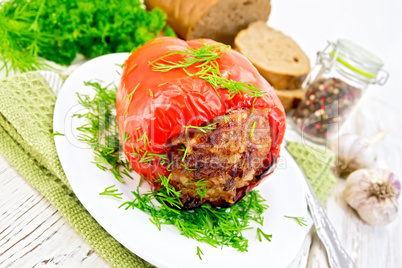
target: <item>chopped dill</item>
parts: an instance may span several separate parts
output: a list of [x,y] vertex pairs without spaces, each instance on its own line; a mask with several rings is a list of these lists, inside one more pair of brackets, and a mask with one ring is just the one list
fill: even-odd
[[202,201],[205,195],[205,194],[210,190],[205,187],[207,186],[202,186],[204,187],[200,187],[196,188],[196,190],[200,197],[201,202]]
[[129,67],[131,68],[127,70],[127,74],[134,70],[137,66],[137,64],[133,64],[133,65]]
[[167,169],[168,171],[172,171],[168,169],[173,165],[173,163],[176,161],[172,161],[172,162],[168,164]]
[[131,135],[128,133],[124,132],[123,134],[123,138],[124,142],[128,142],[126,141],[131,138]]
[[271,242],[272,235],[265,234],[260,228],[257,228],[257,232],[258,236],[260,242],[262,242],[261,234],[264,238],[270,242]]
[[168,84],[168,82],[164,82],[166,83],[162,83],[158,85],[158,87]]
[[256,121],[254,121],[251,129],[250,138],[253,136],[256,124]]
[[139,159],[139,163],[147,163],[154,160],[154,157],[152,156],[146,156],[148,155],[148,151],[144,151],[146,152],[142,155],[140,161]]
[[148,153],[148,155],[153,156],[159,157],[160,158],[164,160],[167,160],[168,158],[166,154],[162,154]]
[[197,255],[201,261],[202,259],[201,255],[205,255],[204,254],[199,247],[198,245],[197,248]]
[[227,123],[228,122],[225,114],[223,115],[225,123]]
[[137,190],[141,185],[143,180],[143,176],[141,173],[140,178],[140,179],[137,186]]
[[128,100],[127,108],[126,109],[124,113],[124,115],[126,115],[131,104],[132,99],[134,94],[138,87],[139,87],[140,83],[137,84],[137,85],[130,94],[129,94],[124,98],[123,102],[126,102]]
[[144,146],[145,148],[148,144],[149,146],[149,139],[146,132],[144,132],[142,136],[137,140],[138,141],[136,142],[141,141],[143,140],[144,142]]
[[65,134],[60,133],[56,131],[56,132],[51,133],[51,137],[58,136],[65,136]]
[[[249,225],[250,221],[255,221],[260,224],[261,214],[266,210],[268,206],[264,204],[264,200],[256,190],[250,192],[234,206],[227,208],[214,208],[205,204],[198,208],[191,211],[179,209],[182,205],[178,198],[171,194],[167,194],[167,189],[163,188],[161,190],[140,195],[138,191],[133,191],[134,196],[134,200],[123,203],[120,207],[127,210],[136,208],[150,215],[150,221],[161,231],[161,225],[175,225],[183,236],[202,242],[206,243],[216,248],[224,246],[228,246],[236,249],[241,252],[246,252],[248,249],[248,240],[241,234],[245,230],[252,229]],[[160,201],[160,206],[156,206],[150,201],[155,200]],[[162,180],[166,181],[166,177]]]
[[216,129],[216,126],[213,125],[218,124],[218,122],[217,122],[204,126],[193,126],[191,125],[187,126],[183,126],[185,129],[185,134],[187,134],[189,128],[190,129],[197,129],[203,132],[204,133],[206,133],[206,130],[212,130]]
[[[167,72],[172,70],[181,68],[186,74],[192,77],[197,76],[212,85],[219,97],[218,88],[227,89],[229,94],[228,98],[231,99],[242,92],[255,98],[264,96],[265,92],[252,83],[235,81],[225,77],[221,74],[217,60],[227,52],[230,53],[230,47],[222,44],[213,44],[203,43],[203,46],[198,48],[189,48],[183,51],[177,50],[169,52],[148,64],[152,66],[152,71],[163,72]],[[183,55],[183,60],[176,62],[167,60],[167,58],[174,55]],[[192,66],[193,65],[201,70],[193,74],[189,73],[185,68]]]
[[257,97],[255,97],[253,101],[252,106],[251,116],[249,117],[252,117],[254,113],[255,105],[255,103],[257,99]]
[[184,151],[183,158],[182,157],[182,161],[183,163],[186,157],[188,152],[188,148],[186,147]]
[[[221,57],[226,51],[230,50],[230,46],[224,45],[219,43],[213,44],[204,43],[202,47],[196,49],[192,48],[188,48],[187,50],[183,51],[178,50],[172,51],[149,63],[152,67],[152,71],[167,72],[176,69],[182,68],[186,68],[194,64],[201,63],[196,67],[202,67],[215,60]],[[183,60],[178,62],[174,62],[166,60],[166,58],[173,55],[183,55]]]
[[183,148],[176,148],[176,150],[180,151],[184,151],[183,152],[187,149],[186,148],[182,143],[181,146]]
[[180,162],[181,167],[182,165],[186,170],[193,171],[197,169],[192,169],[185,165],[181,163]]
[[101,193],[98,194],[100,195],[111,196],[118,199],[122,199],[121,195],[123,195],[123,193],[117,193],[118,191],[118,189],[111,189],[115,187],[115,185],[111,185],[113,186],[106,187],[104,191]]
[[149,89],[150,94],[151,98],[154,98],[154,95],[151,89]]
[[74,116],[87,119],[88,122],[76,129],[81,132],[78,137],[80,141],[87,143],[93,150],[95,155],[93,163],[99,168],[104,171],[109,170],[119,182],[124,183],[122,174],[129,174],[132,170],[129,162],[123,154],[121,155],[119,133],[117,126],[116,118],[114,114],[116,97],[117,91],[117,87],[103,86],[97,82],[85,82],[85,85],[91,87],[95,92],[94,98],[87,95],[77,94],[79,104],[88,110],[82,114],[75,114]]
[[132,180],[134,180],[132,176],[131,176],[127,170],[128,169],[124,169],[120,172],[125,175]]
[[300,226],[304,227],[302,226],[307,226],[307,222],[305,218],[303,217],[299,217],[287,216],[283,216],[287,218],[294,219]]
[[198,180],[196,183],[196,185],[201,186],[207,185],[206,184],[206,180],[204,179],[200,179],[202,180]]

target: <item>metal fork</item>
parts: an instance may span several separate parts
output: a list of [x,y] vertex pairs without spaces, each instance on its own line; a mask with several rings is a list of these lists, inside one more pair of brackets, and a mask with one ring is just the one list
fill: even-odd
[[[306,176],[291,154],[289,153],[295,163],[300,170],[303,175],[306,187],[305,195],[308,205],[316,230],[318,236],[322,242],[327,252],[329,263],[332,268],[354,268],[355,266],[353,261],[342,246],[339,239],[335,229],[327,216],[319,202],[317,197],[308,180]],[[287,143],[288,142],[284,141],[285,148],[287,147]]]

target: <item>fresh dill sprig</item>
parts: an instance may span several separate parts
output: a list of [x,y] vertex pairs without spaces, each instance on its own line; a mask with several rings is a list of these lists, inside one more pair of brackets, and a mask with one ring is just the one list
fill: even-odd
[[299,217],[287,216],[283,216],[287,218],[294,219],[300,226],[304,227],[302,226],[307,226],[307,220],[303,217]]
[[257,228],[257,232],[258,236],[260,242],[262,242],[262,240],[261,235],[270,242],[271,242],[272,235],[265,234],[260,228]]
[[190,129],[197,129],[204,133],[208,132],[205,130],[212,130],[216,129],[216,126],[213,126],[219,123],[217,122],[204,126],[193,126],[191,125],[187,126],[183,126],[185,129],[185,134],[187,134],[189,128]]
[[113,186],[106,187],[104,191],[101,193],[98,194],[101,195],[111,196],[118,199],[122,199],[121,195],[123,195],[123,193],[118,193],[118,189],[111,189],[115,187],[115,185],[111,185]]
[[97,82],[85,82],[85,85],[91,87],[95,92],[94,97],[78,94],[79,103],[88,110],[86,113],[73,115],[79,118],[84,118],[89,122],[77,128],[81,133],[78,138],[89,145],[94,151],[94,163],[103,171],[109,170],[119,182],[124,182],[122,174],[128,175],[132,170],[129,162],[123,154],[121,154],[118,129],[115,115],[114,115],[117,87],[105,87]]
[[202,201],[205,195],[205,194],[210,190],[205,187],[207,186],[202,186],[204,187],[197,187],[196,190],[200,197],[201,202]]
[[199,247],[198,245],[197,247],[197,256],[198,256],[200,260],[202,260],[201,255],[205,255],[204,254]]

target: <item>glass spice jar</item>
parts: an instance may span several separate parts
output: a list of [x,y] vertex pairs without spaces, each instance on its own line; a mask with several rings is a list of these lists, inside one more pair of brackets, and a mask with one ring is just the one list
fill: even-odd
[[349,41],[340,38],[336,43],[329,42],[328,46],[321,52],[317,52],[317,60],[316,64],[307,77],[303,85],[306,89],[305,98],[300,102],[292,115],[290,121],[294,128],[300,132],[302,136],[318,144],[324,144],[335,135],[352,110],[356,105],[369,84],[375,84],[384,85],[388,78],[388,73],[382,69],[383,63],[380,59],[371,53],[357,45]]

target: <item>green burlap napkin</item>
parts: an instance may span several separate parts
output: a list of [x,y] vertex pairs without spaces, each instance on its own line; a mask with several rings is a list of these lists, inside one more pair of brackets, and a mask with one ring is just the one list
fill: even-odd
[[[60,164],[52,135],[53,113],[56,97],[44,78],[39,73],[29,72],[0,80],[0,151],[24,178],[53,204],[87,242],[92,247],[114,267],[153,267],[151,265],[128,250],[118,242],[101,227],[91,216],[82,205],[72,191]],[[329,153],[320,156],[321,161],[312,156],[299,144],[290,142],[289,151],[303,168],[319,198],[322,202],[326,198],[335,181],[328,168],[334,157]]]
[[327,149],[325,150],[320,148],[314,147],[309,146],[305,144],[294,142],[289,142],[286,148],[289,152],[295,159],[309,180],[312,187],[318,198],[321,203],[324,203],[332,188],[337,181],[335,177],[330,170],[330,168],[334,162],[334,153]]
[[152,266],[125,248],[100,226],[85,209],[71,190],[58,158],[52,134],[53,124],[53,113],[56,97],[44,78],[35,71],[0,80],[0,151],[5,157],[28,182],[48,199],[61,213],[87,242],[92,247],[98,252],[114,267],[152,267]]

